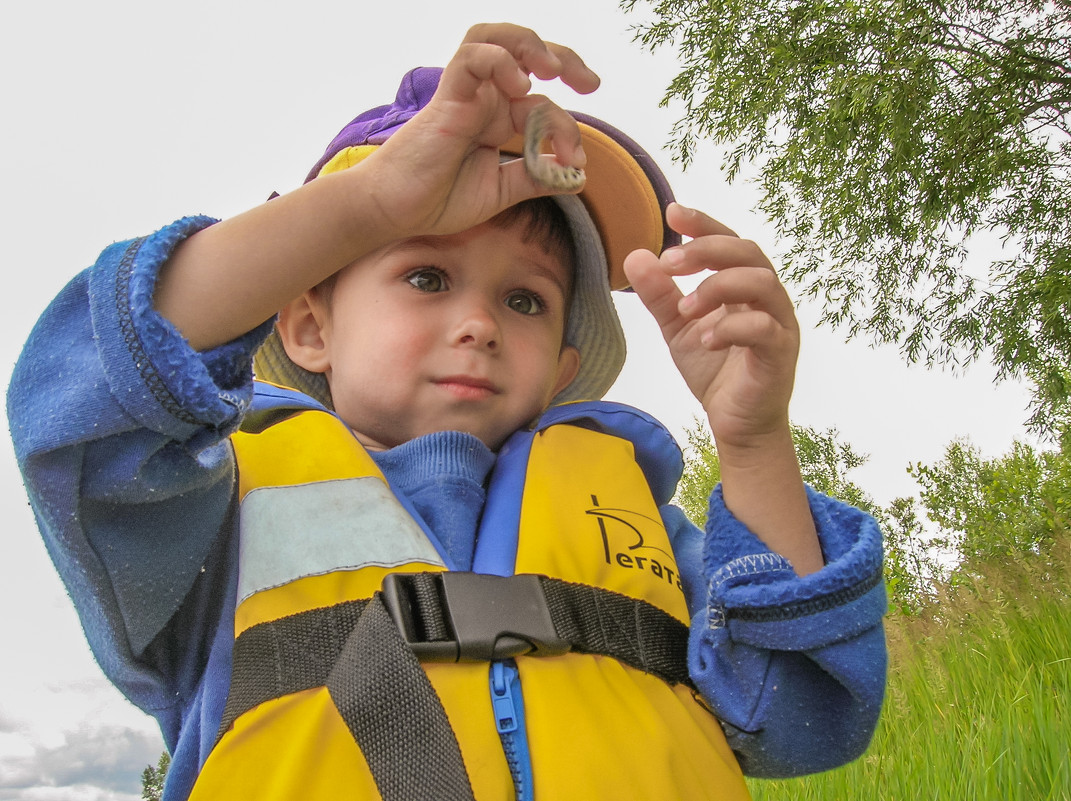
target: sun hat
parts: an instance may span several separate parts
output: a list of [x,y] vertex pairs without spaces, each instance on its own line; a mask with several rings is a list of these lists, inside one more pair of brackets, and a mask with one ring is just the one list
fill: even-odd
[[[610,291],[628,288],[623,269],[624,256],[641,247],[657,253],[682,241],[664,222],[664,208],[674,199],[667,180],[652,158],[634,141],[615,128],[591,116],[571,111],[578,124],[587,159],[585,187],[579,195],[557,195],[553,198],[563,210],[573,236],[577,256],[574,295],[564,339],[581,353],[578,376],[554,399],[555,403],[602,398],[616,379],[625,360],[625,340]],[[305,181],[351,167],[370,154],[429,103],[438,85],[442,69],[421,67],[406,73],[393,103],[364,111],[342,129],[310,171]],[[309,372],[290,361],[275,330],[257,352],[253,368],[258,378],[298,389],[331,408],[330,392],[324,375]],[[523,152],[523,138],[519,135],[501,148],[503,155],[518,156]]]

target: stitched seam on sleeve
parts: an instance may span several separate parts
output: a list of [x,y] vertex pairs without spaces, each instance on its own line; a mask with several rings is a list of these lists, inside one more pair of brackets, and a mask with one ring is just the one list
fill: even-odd
[[789,604],[760,607],[741,607],[728,610],[727,617],[741,621],[762,623],[789,620],[823,612],[859,599],[876,587],[882,581],[883,575],[881,565],[874,572],[861,582],[833,593],[817,598]]
[[157,402],[170,414],[183,422],[196,425],[199,421],[179,403],[167,387],[145,352],[143,344],[137,334],[129,299],[129,288],[135,259],[146,239],[142,237],[132,242],[123,255],[117,268],[115,301],[119,325],[123,338],[137,371]]
[[[708,584],[708,598],[712,599],[720,597],[719,587],[728,579],[782,569],[792,569],[785,558],[775,553],[759,553],[746,555],[730,561],[712,575]],[[725,627],[729,616],[723,604],[711,603],[708,609],[708,627],[713,630]]]
[[748,575],[766,571],[790,568],[788,561],[782,556],[772,553],[748,554],[731,561],[718,570],[714,578],[716,583],[723,583],[725,579]]

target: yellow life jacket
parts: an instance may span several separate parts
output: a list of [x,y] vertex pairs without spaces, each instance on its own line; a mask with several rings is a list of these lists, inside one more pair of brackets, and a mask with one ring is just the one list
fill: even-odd
[[[683,675],[666,677],[647,665],[648,625],[632,619],[664,619],[684,633],[670,650],[683,651],[689,619],[674,557],[658,511],[679,475],[679,451],[663,427],[636,410],[602,403],[570,404],[552,409],[532,431],[519,432],[502,447],[491,478],[472,573],[446,576],[481,597],[481,582],[500,582],[498,599],[475,603],[493,615],[496,604],[524,603],[525,584],[541,583],[549,594],[583,597],[584,614],[568,608],[564,617],[598,621],[595,640],[617,636],[613,648],[585,645],[562,654],[561,643],[545,643],[548,655],[522,653],[541,636],[535,633],[510,660],[470,649],[458,662],[420,660],[416,675],[391,666],[413,656],[379,605],[385,583],[395,591],[410,581],[440,587],[447,565],[418,515],[391,488],[373,461],[338,417],[269,387],[276,399],[232,438],[239,470],[240,557],[234,673],[221,735],[200,772],[191,799],[303,799],[514,799],[519,774],[525,777],[524,797],[540,799],[747,799],[743,776],[718,723]],[[412,680],[430,684],[439,716],[460,755],[462,791],[446,780],[431,793],[412,783],[405,765],[388,777],[399,749],[418,764],[443,734],[403,708]],[[360,725],[392,725],[406,737],[384,747],[377,732],[357,742]],[[369,680],[361,672],[370,651],[379,662],[377,678]],[[677,462],[677,473],[667,479],[659,466],[668,458]],[[388,602],[395,619],[406,601]],[[391,638],[378,640],[386,619]],[[683,665],[684,653],[672,653],[670,661]]]

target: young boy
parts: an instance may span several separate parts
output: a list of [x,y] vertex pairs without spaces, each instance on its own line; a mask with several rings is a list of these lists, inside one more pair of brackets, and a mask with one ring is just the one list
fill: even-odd
[[[340,133],[303,187],[229,221],[186,218],[146,238],[112,246],[56,299],[32,333],[8,391],[12,433],[41,530],[104,671],[135,703],[158,718],[173,759],[164,797],[352,798],[747,798],[741,774],[794,775],[841,765],[864,750],[880,711],[885,669],[880,535],[869,517],[803,487],[786,419],[799,338],[791,304],[764,254],[709,217],[675,204],[650,158],[618,131],[529,95],[531,73],[590,93],[599,81],[574,52],[510,25],[475,26],[445,70],[411,71],[393,104],[366,111]],[[680,453],[662,426],[635,409],[599,402],[619,371],[625,349],[608,289],[630,284],[660,324],[674,360],[708,415],[723,469],[704,534],[668,503],[681,469]],[[516,140],[532,113],[542,114],[552,151],[526,167]],[[532,175],[570,176],[587,165],[587,184],[551,190]],[[696,291],[682,298],[671,276],[709,272]]]

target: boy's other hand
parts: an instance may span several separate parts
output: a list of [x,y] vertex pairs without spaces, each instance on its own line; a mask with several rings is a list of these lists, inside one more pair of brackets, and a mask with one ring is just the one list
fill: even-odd
[[537,105],[548,104],[549,140],[557,160],[564,166],[584,167],[579,129],[570,115],[540,95],[530,95],[532,74],[543,80],[558,79],[581,94],[596,90],[601,80],[572,49],[542,40],[534,31],[509,24],[474,25],[445,69],[436,93],[428,105],[366,161],[378,173],[369,185],[376,187],[385,221],[399,227],[398,237],[452,233],[470,228],[522,200],[550,193],[530,179],[521,159],[502,164],[498,149],[524,128],[529,113]]
[[[788,426],[788,410],[799,347],[799,328],[791,301],[768,259],[755,243],[739,238],[733,231],[707,215],[674,203],[665,212],[669,226],[691,240],[658,255],[638,249],[625,259],[625,272],[638,296],[658,322],[676,364],[689,387],[704,406],[718,445],[751,448],[769,438],[782,437]],[[684,296],[671,277],[698,273],[712,271],[693,292]]]

